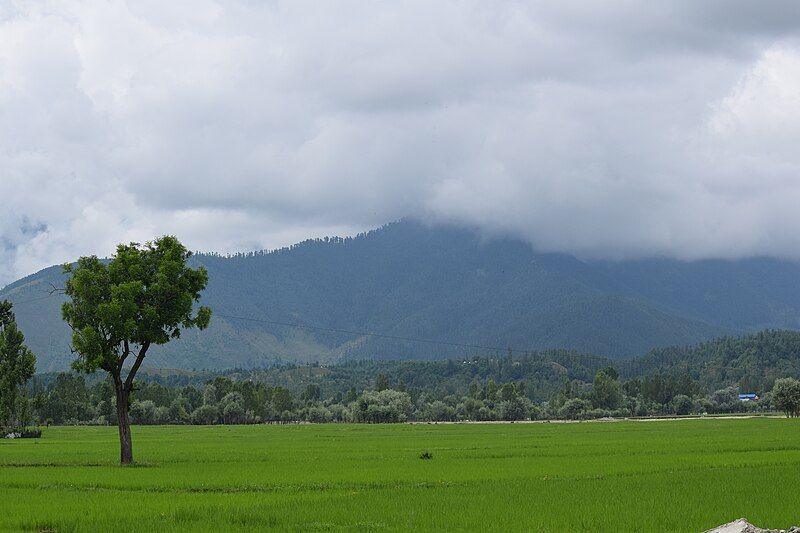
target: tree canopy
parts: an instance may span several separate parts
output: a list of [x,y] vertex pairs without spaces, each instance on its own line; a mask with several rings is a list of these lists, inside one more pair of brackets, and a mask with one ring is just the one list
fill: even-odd
[[20,396],[20,387],[32,377],[35,371],[35,356],[24,344],[25,337],[17,326],[11,303],[7,301],[0,301],[0,427],[26,424],[25,420],[21,420],[24,409],[25,398]]
[[787,417],[796,417],[800,416],[800,381],[792,378],[783,378],[776,380],[772,393],[773,395],[773,402],[776,408],[785,413]]

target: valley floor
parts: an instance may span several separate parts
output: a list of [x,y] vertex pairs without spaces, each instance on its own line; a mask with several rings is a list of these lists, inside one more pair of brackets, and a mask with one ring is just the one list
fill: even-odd
[[[753,418],[747,419],[680,420],[667,424],[618,423],[520,424],[209,426],[133,427],[136,467],[115,466],[118,453],[115,427],[63,427],[46,429],[41,439],[0,440],[0,530],[69,531],[247,530],[272,528],[283,530],[401,530],[700,531],[742,516],[763,527],[787,527],[800,522],[800,419]],[[419,458],[427,450],[433,458]]]

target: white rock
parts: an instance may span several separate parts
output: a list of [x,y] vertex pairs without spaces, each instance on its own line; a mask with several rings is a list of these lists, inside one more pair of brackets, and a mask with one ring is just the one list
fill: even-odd
[[[739,519],[717,527],[706,531],[705,533],[785,533],[785,530],[781,530],[763,529],[753,525],[743,518]],[[790,531],[794,531],[793,527]]]

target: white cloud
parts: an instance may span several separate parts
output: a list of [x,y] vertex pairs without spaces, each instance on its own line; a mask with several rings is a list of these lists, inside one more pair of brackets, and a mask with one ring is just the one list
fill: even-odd
[[284,245],[307,236],[357,231],[407,215],[474,224],[487,231],[520,235],[540,248],[603,257],[666,255],[688,258],[755,255],[800,256],[800,185],[796,144],[800,119],[800,48],[797,3],[699,2],[553,2],[465,3],[461,2],[335,3],[221,1],[189,2],[111,2],[5,3],[0,9],[0,263],[0,283],[81,254],[110,252],[116,242],[175,232],[193,248],[224,251]]

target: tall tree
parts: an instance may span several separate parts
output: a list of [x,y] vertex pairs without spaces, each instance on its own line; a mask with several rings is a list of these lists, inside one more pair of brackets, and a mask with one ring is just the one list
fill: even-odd
[[0,427],[24,424],[25,420],[19,420],[20,400],[25,401],[24,397],[19,396],[20,387],[32,377],[35,371],[35,355],[24,345],[24,336],[17,326],[11,303],[5,300],[0,302]]
[[75,370],[90,373],[101,369],[109,373],[115,386],[121,464],[130,464],[133,460],[129,415],[130,397],[135,377],[151,346],[164,344],[181,336],[181,330],[196,327],[202,330],[208,326],[211,316],[210,308],[200,306],[194,315],[193,310],[207,284],[208,276],[204,267],[193,269],[186,265],[191,254],[175,237],[166,236],[144,245],[133,243],[119,246],[110,261],[102,261],[95,256],[80,258],[76,265],[65,265],[65,272],[71,275],[64,292],[71,299],[62,306],[62,316],[72,329],[72,346],[77,358],[73,363]]
[[773,403],[775,408],[785,413],[787,417],[796,417],[800,416],[800,381],[792,378],[783,378],[775,381],[774,387],[772,391],[773,397]]
[[608,409],[617,409],[621,403],[623,398],[619,383],[616,377],[618,374],[613,368],[609,367],[606,369],[600,370],[596,375],[593,382],[593,387],[591,395],[591,399],[594,407]]

